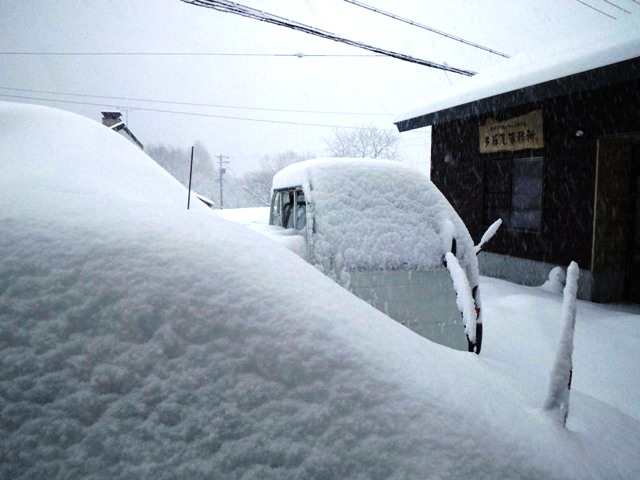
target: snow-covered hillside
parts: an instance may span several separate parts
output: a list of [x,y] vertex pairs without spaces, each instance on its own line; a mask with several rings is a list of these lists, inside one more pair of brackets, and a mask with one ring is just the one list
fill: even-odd
[[[354,297],[292,253],[240,225],[225,221],[197,201],[186,211],[186,190],[132,144],[95,122],[49,108],[2,103],[0,113],[0,478],[172,479],[177,478],[382,478],[637,478],[640,474],[640,421],[603,402],[581,395],[573,400],[567,431],[554,426],[531,402],[526,382],[505,371],[487,336],[488,357],[452,351],[421,338]],[[527,339],[529,328],[517,333]]]

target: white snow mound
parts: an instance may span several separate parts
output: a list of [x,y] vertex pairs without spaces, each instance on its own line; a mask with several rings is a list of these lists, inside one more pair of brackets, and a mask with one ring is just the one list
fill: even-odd
[[[638,436],[595,435],[555,429],[527,405],[509,382],[475,355],[452,351],[419,337],[345,291],[294,254],[242,226],[220,219],[197,201],[186,211],[186,190],[133,145],[96,122],[49,108],[1,103],[0,108],[0,352],[0,478],[167,479],[255,479],[571,478],[638,478]],[[625,425],[638,432],[637,423],[611,409],[606,429]],[[592,460],[589,451],[606,451],[606,461]]]

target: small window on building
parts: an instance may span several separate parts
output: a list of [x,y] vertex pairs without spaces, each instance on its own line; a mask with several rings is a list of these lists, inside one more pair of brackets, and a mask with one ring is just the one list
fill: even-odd
[[504,158],[487,159],[485,163],[485,190],[484,194],[485,204],[485,223],[490,224],[498,218],[502,219],[504,225],[513,229],[540,230],[542,215],[543,157]]
[[511,204],[511,215],[510,228],[519,229],[540,230],[541,225],[542,203],[543,165],[542,157],[535,157],[533,158],[520,158],[514,159],[513,168]]
[[510,159],[497,159],[487,160],[485,164],[485,190],[484,194],[485,206],[485,224],[490,224],[500,218],[505,226],[509,226],[511,208],[512,160]]

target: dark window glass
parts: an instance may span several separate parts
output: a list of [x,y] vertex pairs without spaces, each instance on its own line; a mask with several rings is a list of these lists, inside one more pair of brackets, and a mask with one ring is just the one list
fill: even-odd
[[293,211],[294,205],[293,191],[287,191],[281,192],[282,198],[282,225],[286,228],[293,228],[294,224],[294,215],[292,215]]
[[505,227],[516,229],[539,230],[541,226],[543,175],[543,157],[514,158],[487,159],[485,163],[484,222],[489,225],[499,218],[503,221]]
[[539,230],[541,225],[542,201],[543,171],[543,162],[541,157],[535,157],[533,158],[522,158],[514,159],[513,166],[511,205],[511,213],[510,224],[511,228],[524,229]]
[[270,218],[270,224],[278,226],[282,226],[281,207],[281,192],[274,192],[272,199]]
[[304,192],[299,189],[295,188],[290,190],[286,190],[276,191],[273,196],[270,217],[270,224],[283,227],[288,229],[295,228],[302,231],[306,225],[306,202]]
[[509,224],[511,205],[511,159],[494,159],[485,161],[485,223],[490,224],[499,218],[502,219],[504,226]]
[[297,190],[296,193],[296,213],[295,217],[296,221],[295,224],[295,228],[301,230],[306,226],[306,202],[303,190]]

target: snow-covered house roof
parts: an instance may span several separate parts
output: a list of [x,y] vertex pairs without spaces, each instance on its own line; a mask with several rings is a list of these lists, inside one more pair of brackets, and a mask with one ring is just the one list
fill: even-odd
[[106,126],[115,131],[119,133],[126,138],[143,150],[144,149],[143,145],[135,135],[134,135],[121,118],[121,112],[104,111],[106,112],[102,112],[103,116],[102,123]]
[[607,34],[576,38],[569,42],[564,41],[534,49],[500,62],[443,92],[430,98],[425,104],[397,116],[394,121],[400,132],[478,114],[546,99],[569,93],[622,82],[640,77],[640,26],[637,22],[627,24],[623,27]]

